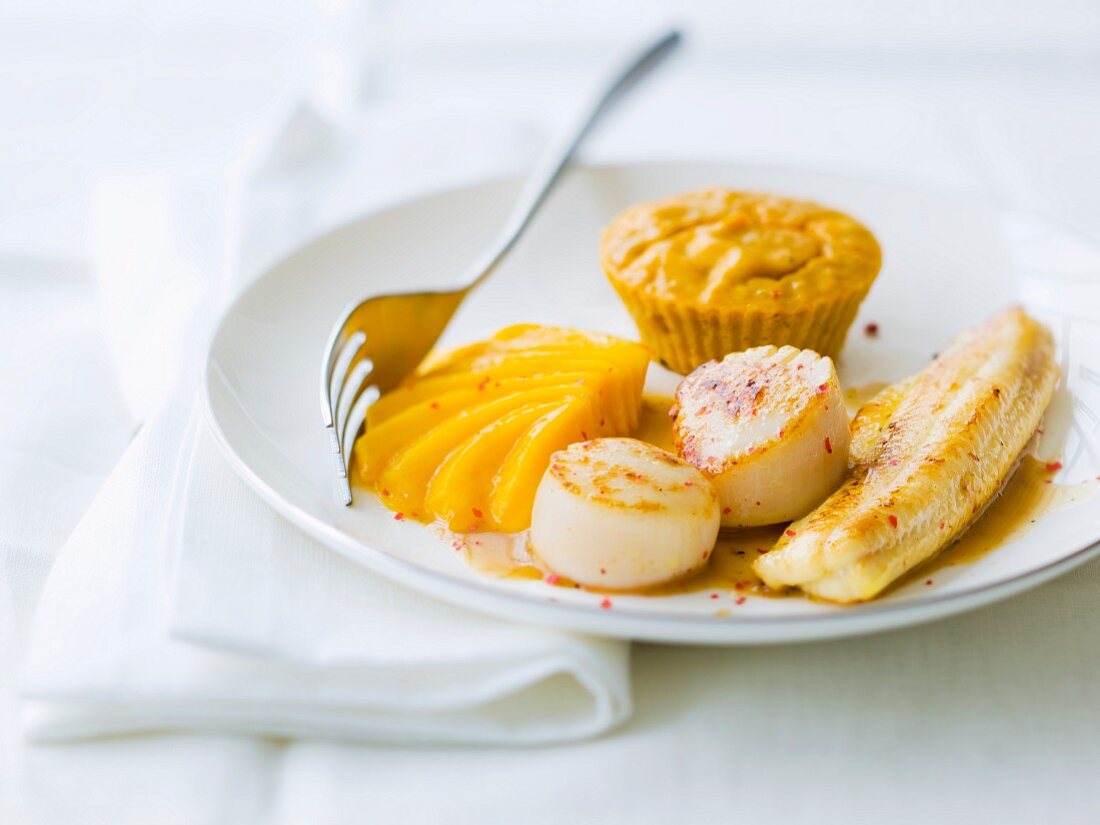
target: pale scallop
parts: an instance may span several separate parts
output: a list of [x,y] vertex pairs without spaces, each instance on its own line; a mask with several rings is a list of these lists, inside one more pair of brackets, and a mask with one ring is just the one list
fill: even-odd
[[672,454],[647,443],[627,438],[606,438],[577,443],[554,454],[536,493],[529,539],[533,554],[554,572],[583,585],[613,590],[626,590],[647,587],[688,575],[707,563],[716,540],[720,519],[717,495],[711,483],[691,465]]
[[679,384],[673,410],[675,443],[679,454],[712,480],[720,498],[722,526],[749,527],[792,521],[810,512],[840,485],[848,468],[849,424],[833,362],[813,351],[790,347],[763,346],[732,354],[700,366]]

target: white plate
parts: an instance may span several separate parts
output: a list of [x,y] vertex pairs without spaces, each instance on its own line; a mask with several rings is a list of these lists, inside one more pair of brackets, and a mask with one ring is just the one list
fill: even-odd
[[[519,183],[508,179],[442,192],[361,219],[311,243],[267,272],[230,308],[211,345],[205,379],[209,419],[231,463],[280,513],[327,545],[376,571],[439,598],[503,617],[605,635],[688,643],[751,644],[808,640],[864,633],[931,620],[1007,597],[1065,572],[1100,552],[1100,499],[1046,515],[1033,530],[973,564],[940,570],[932,586],[910,585],[868,605],[840,608],[798,599],[750,599],[723,617],[717,612],[734,607],[730,593],[715,601],[705,592],[669,597],[616,596],[611,609],[601,609],[602,596],[532,581],[491,579],[470,569],[447,544],[422,525],[398,522],[368,495],[360,493],[353,508],[338,506],[333,498],[333,460],[320,422],[316,389],[321,352],[331,324],[349,302],[374,292],[446,285],[483,248],[511,205]],[[861,311],[839,365],[845,386],[892,379],[917,370],[954,334],[1014,300],[1026,303],[1059,337],[1064,384],[1049,415],[1043,452],[1060,451],[1065,467],[1057,480],[1074,482],[1100,476],[1100,287],[1100,249],[1031,217],[1003,212],[982,201],[893,184],[733,163],[691,162],[580,168],[570,173],[504,267],[462,309],[444,341],[474,340],[508,323],[527,321],[571,325],[633,336],[633,326],[597,266],[598,231],[621,209],[635,202],[714,184],[808,197],[852,213],[868,223],[882,243],[886,264]],[[881,328],[873,341],[858,332],[871,319]]]

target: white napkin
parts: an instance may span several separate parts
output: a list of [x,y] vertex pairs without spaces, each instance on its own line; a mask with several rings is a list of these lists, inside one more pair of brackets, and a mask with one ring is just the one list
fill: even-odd
[[[271,240],[286,245],[330,219],[308,205],[324,202],[331,217],[333,184],[356,165],[354,142],[306,109],[298,109],[259,164],[245,165],[247,186],[227,180],[188,182],[183,195],[162,178],[143,178],[105,187],[96,204],[109,210],[95,221],[103,302],[126,398],[147,422],[57,559],[38,609],[23,683],[27,735],[42,740],[165,729],[195,729],[372,739],[536,743],[590,736],[621,722],[630,712],[628,646],[491,619],[429,600],[361,569],[313,541],[275,515],[225,464],[204,427],[195,397],[196,341],[204,340],[216,308],[228,297],[223,273],[271,258]],[[218,225],[231,227],[241,244],[215,240]],[[166,373],[177,376],[176,388],[167,391]]]

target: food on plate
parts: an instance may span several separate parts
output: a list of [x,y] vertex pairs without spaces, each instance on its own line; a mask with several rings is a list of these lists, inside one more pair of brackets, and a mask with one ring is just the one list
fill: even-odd
[[[393,511],[393,519],[430,523],[475,569],[490,575],[544,580],[561,587],[671,595],[706,588],[712,600],[801,595],[842,604],[871,600],[963,535],[1010,479],[1052,396],[1058,375],[1051,332],[1019,309],[1008,310],[960,336],[922,372],[888,386],[878,382],[851,391],[855,419],[850,422],[833,359],[880,269],[881,252],[872,232],[845,214],[805,201],[713,188],[636,206],[616,217],[603,233],[600,253],[603,270],[639,326],[642,344],[595,332],[529,324],[512,325],[481,341],[430,355],[409,379],[368,406],[365,429],[353,447],[352,477]],[[1007,532],[987,518],[969,536],[968,558],[1002,542]],[[1030,460],[1025,460],[1009,492],[1032,476]],[[648,369],[651,356],[685,377]],[[864,330],[869,338],[879,335],[876,322]]]
[[851,423],[850,433],[849,462],[851,466],[868,463],[885,427],[900,401],[908,391],[918,376],[913,375],[881,388],[859,407]]
[[808,513],[841,485],[848,468],[849,423],[833,361],[815,352],[791,347],[761,346],[701,365],[679,384],[672,413],[676,451],[713,482],[720,498],[723,527],[752,527],[791,521]]
[[770,588],[796,586],[814,597],[842,603],[870,600],[905,572],[928,559],[956,539],[993,499],[1015,468],[1019,456],[1032,437],[1053,394],[1058,375],[1051,333],[1042,325],[1015,307],[962,334],[924,370],[872,403],[866,415],[857,416],[853,469],[842,487],[816,510],[790,526],[773,549],[755,561],[755,570]]
[[768,195],[712,188],[635,206],[620,214],[604,231],[600,250],[602,268],[633,317],[643,339],[657,360],[675,371],[685,374],[704,362],[759,345],[790,345],[836,356],[842,348],[846,334],[881,265],[880,247],[871,232],[849,216],[813,203]]
[[572,443],[600,436],[630,433],[637,425],[648,358],[645,346],[606,335],[547,326],[517,325],[501,330],[490,338],[429,359],[406,384],[382,397],[368,409],[367,428],[354,447],[355,472],[359,484],[374,490],[399,519],[442,520],[455,532],[495,531],[516,532],[528,528],[535,492],[552,453]]
[[650,444],[630,438],[601,438],[574,444],[554,454],[538,488],[534,504],[529,541],[532,553],[554,572],[582,585],[619,590],[645,587],[686,576],[708,562],[719,528],[719,507],[716,493],[710,482],[690,464]]

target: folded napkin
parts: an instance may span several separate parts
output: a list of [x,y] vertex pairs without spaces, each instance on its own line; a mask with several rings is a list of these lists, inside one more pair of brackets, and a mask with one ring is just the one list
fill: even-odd
[[[102,187],[95,233],[104,307],[124,395],[145,423],[57,559],[38,609],[22,684],[27,734],[38,741],[155,730],[218,730],[289,736],[326,736],[377,740],[542,743],[595,735],[622,721],[630,712],[628,645],[492,619],[430,600],[358,567],[307,537],[270,510],[224,462],[205,427],[195,393],[198,349],[229,294],[225,274],[265,260],[326,222],[309,203],[324,203],[332,216],[332,188],[356,165],[356,141],[306,109],[298,109],[258,164],[243,164],[239,179],[191,181],[182,190],[163,177],[129,179]],[[485,144],[497,159],[506,154],[489,139]],[[231,235],[217,240],[217,226],[229,226]],[[227,205],[222,221],[211,204]]]

